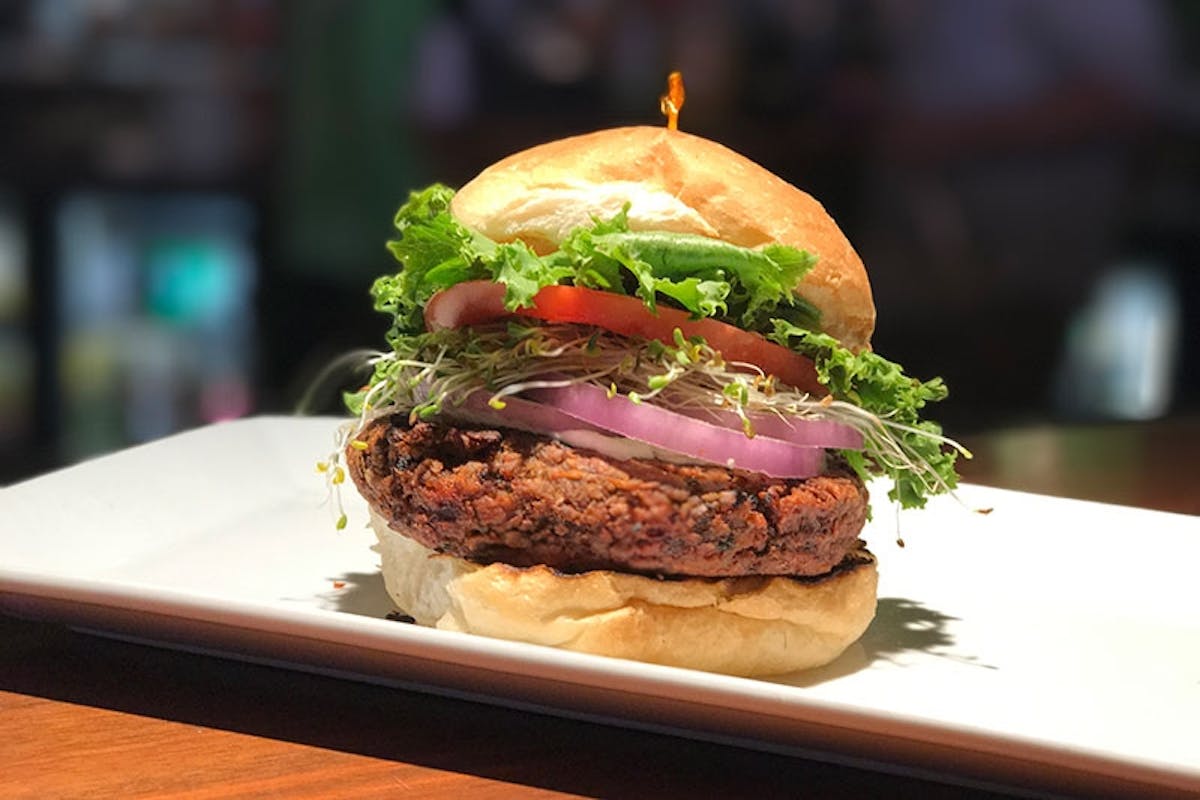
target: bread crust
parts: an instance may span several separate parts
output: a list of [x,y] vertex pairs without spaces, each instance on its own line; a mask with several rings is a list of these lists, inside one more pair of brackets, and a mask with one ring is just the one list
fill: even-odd
[[481,565],[428,550],[372,512],[371,523],[378,537],[385,585],[396,605],[421,625],[613,657],[743,676],[779,675],[824,665],[834,660],[862,635],[875,614],[877,579],[875,560],[862,548],[829,576],[808,580],[779,577],[667,580],[604,570],[565,575],[542,565],[522,568],[500,563]]
[[810,251],[819,261],[795,290],[822,311],[822,328],[852,349],[868,348],[875,323],[875,310],[868,277],[861,260],[836,223],[817,200],[740,154],[707,139],[662,127],[623,127],[553,141],[509,156],[488,168],[458,192],[451,208],[458,221],[498,241],[524,240],[543,253],[553,248],[571,229],[588,223],[592,216],[611,217],[628,201],[630,228],[700,234],[748,247],[779,243]]

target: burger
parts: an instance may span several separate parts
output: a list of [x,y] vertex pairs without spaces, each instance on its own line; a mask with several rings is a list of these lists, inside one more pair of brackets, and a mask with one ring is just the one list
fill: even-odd
[[947,393],[941,380],[919,381],[870,349],[875,310],[867,273],[847,238],[816,200],[753,162],[713,141],[668,128],[625,127],[554,141],[504,158],[457,191],[438,184],[413,193],[395,216],[396,238],[388,244],[400,267],[373,284],[374,307],[392,318],[386,349],[372,357],[370,381],[345,399],[355,418],[345,426],[331,473],[351,479],[369,506],[388,593],[417,624],[609,656],[739,675],[781,674],[829,663],[861,636],[875,614],[877,571],[860,535],[870,511],[867,482],[881,479],[892,502],[910,508],[954,487],[956,447],[921,410]]

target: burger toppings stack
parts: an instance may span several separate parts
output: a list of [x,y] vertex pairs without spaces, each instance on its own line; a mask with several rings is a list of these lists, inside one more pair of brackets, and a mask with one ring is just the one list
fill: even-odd
[[389,594],[416,623],[604,655],[742,675],[780,674],[830,662],[857,640],[875,613],[876,568],[859,536],[869,512],[866,482],[878,478],[893,502],[908,509],[954,487],[957,446],[921,413],[947,393],[940,380],[918,381],[869,348],[875,310],[865,269],[841,231],[815,199],[719,144],[671,128],[628,127],[602,131],[536,146],[493,165],[457,192],[438,184],[414,193],[395,215],[396,239],[388,244],[400,267],[372,286],[375,308],[394,320],[369,382],[346,400],[356,419],[346,425],[330,474],[348,474],[370,506]]

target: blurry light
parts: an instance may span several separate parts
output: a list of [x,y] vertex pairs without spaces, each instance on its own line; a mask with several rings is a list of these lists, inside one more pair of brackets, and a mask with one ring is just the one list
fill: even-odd
[[1141,420],[1162,416],[1169,408],[1173,392],[1174,368],[1179,345],[1181,309],[1177,291],[1162,268],[1151,264],[1128,264],[1108,272],[1097,284],[1091,302],[1074,321],[1067,345],[1066,362],[1060,378],[1060,401],[1067,412],[1118,419]]
[[253,401],[250,387],[242,377],[234,375],[210,382],[202,389],[199,401],[201,418],[206,422],[219,422],[244,416],[252,410]]
[[148,268],[148,306],[152,313],[165,319],[185,324],[200,321],[219,319],[241,301],[242,282],[237,274],[237,264],[218,243],[203,239],[160,239],[150,244],[147,256]]
[[81,329],[92,325],[110,323],[134,312],[138,291],[138,254],[132,237],[124,230],[131,214],[112,198],[98,193],[78,192],[65,198],[56,215],[56,236],[58,244],[59,312],[66,327]]
[[581,79],[592,66],[592,54],[583,39],[566,26],[548,18],[540,17],[533,19],[518,32],[517,45],[519,52],[523,54],[529,68],[535,75],[549,83],[563,85],[573,83]]
[[28,293],[27,252],[20,220],[11,202],[0,194],[0,323],[17,320],[24,314],[28,301]]
[[443,20],[430,28],[419,44],[418,68],[419,74],[414,86],[414,108],[422,123],[432,128],[451,128],[464,122],[471,114],[477,101],[471,46],[466,33],[461,27],[449,20]]
[[34,375],[34,357],[31,344],[26,340],[0,331],[0,441],[14,436],[28,427],[32,414]]
[[126,443],[151,440],[192,425],[244,415],[251,407],[250,375],[254,326],[253,293],[257,269],[252,243],[254,213],[246,203],[229,195],[165,194],[152,196],[113,192],[79,192],[66,197],[55,219],[59,260],[59,306],[62,323],[59,379],[62,390],[62,455],[70,460],[113,449]]
[[182,421],[179,415],[178,399],[183,389],[183,379],[186,367],[186,352],[177,340],[162,326],[140,320],[132,320],[125,326],[123,340],[124,426],[126,435],[134,442],[150,441],[167,435],[179,429]]

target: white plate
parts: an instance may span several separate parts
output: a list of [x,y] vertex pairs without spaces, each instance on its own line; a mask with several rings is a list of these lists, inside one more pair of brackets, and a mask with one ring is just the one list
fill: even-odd
[[[965,486],[962,504],[942,497],[923,512],[903,514],[899,523],[907,548],[896,547],[896,517],[881,502],[865,536],[881,561],[880,614],[861,642],[828,668],[779,680],[749,680],[635,663],[433,630],[391,622],[363,506],[352,490],[345,493],[351,525],[339,533],[314,464],[333,444],[334,419],[259,418],[199,429],[0,490],[0,609],[127,637],[532,708],[910,772],[1059,791],[1200,792],[1200,599],[1195,583],[1200,556],[1200,518]],[[964,508],[993,507],[987,516]]]

